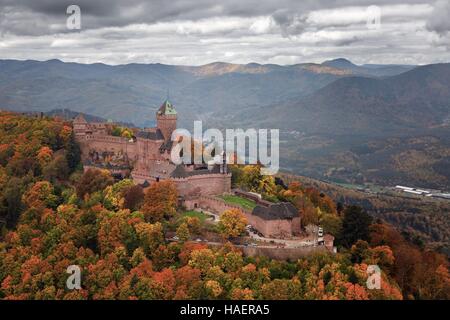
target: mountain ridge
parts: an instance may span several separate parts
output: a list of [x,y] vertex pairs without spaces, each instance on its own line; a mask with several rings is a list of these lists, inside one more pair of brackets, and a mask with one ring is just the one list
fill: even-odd
[[[130,64],[118,65],[65,63],[54,59],[49,62],[0,60],[0,108],[16,111],[49,111],[55,109],[67,109],[121,122],[131,122],[142,127],[154,125],[155,111],[168,94],[179,115],[178,127],[190,129],[194,120],[204,120],[204,127],[228,128],[233,127],[249,127],[280,128],[282,143],[281,158],[284,169],[313,177],[357,183],[374,182],[385,185],[406,183],[435,187],[450,185],[450,174],[446,158],[450,156],[449,142],[450,118],[450,64],[435,64],[415,67],[405,72],[403,67],[374,65],[367,67],[352,64],[356,70],[342,69],[322,64],[307,63],[284,66],[252,63],[243,65],[223,63],[215,63],[204,66],[176,66],[160,64]],[[399,73],[393,76],[373,76],[380,70]],[[361,67],[373,73],[360,73]],[[339,62],[352,63],[347,60]]]

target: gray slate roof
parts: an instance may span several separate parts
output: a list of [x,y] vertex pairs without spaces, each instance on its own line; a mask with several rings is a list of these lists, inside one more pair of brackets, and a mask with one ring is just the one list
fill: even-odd
[[206,169],[198,169],[190,171],[185,170],[185,169],[183,165],[177,165],[177,166],[174,171],[170,174],[170,177],[175,178],[185,178],[191,176],[206,174],[216,173],[220,173],[220,167],[216,164],[212,170]]
[[145,139],[154,140],[164,140],[164,138],[161,131],[158,128],[155,132],[141,131],[140,130],[137,134],[137,137]]
[[266,207],[267,206],[258,205],[253,209],[252,214],[257,216],[265,220],[275,220],[292,219],[299,216],[299,212],[293,204],[289,202],[284,202],[280,203],[275,203],[270,205]]

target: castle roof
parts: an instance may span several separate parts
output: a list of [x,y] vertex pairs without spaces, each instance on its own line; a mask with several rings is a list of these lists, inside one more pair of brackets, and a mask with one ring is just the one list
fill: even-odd
[[279,203],[274,203],[268,206],[257,205],[253,210],[252,214],[257,216],[265,220],[275,220],[292,219],[299,216],[298,211],[292,203],[288,202],[283,202]]
[[171,172],[170,177],[175,178],[183,178],[200,175],[207,174],[215,174],[220,173],[220,167],[216,164],[211,170],[206,168],[202,169],[197,169],[190,171],[185,170],[185,169],[184,165],[177,165],[177,167]]
[[164,138],[160,129],[155,130],[157,131],[140,131],[137,133],[137,137],[145,139],[154,140],[164,140]]
[[177,113],[175,109],[171,103],[167,100],[165,100],[158,110],[158,115],[176,115]]

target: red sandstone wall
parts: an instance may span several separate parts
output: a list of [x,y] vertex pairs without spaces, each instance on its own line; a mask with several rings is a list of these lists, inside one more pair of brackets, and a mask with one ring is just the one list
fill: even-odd
[[173,179],[177,186],[177,189],[180,195],[194,196],[207,195],[219,195],[225,193],[229,193],[231,188],[231,175],[229,174],[225,175],[221,174],[204,174],[206,175],[201,175],[189,177],[185,179]]
[[265,256],[273,259],[282,260],[286,260],[295,261],[314,252],[328,252],[327,248],[324,246],[316,246],[318,247],[310,246],[304,246],[306,247],[292,248],[280,248],[258,247],[245,247],[241,248],[244,254],[251,257],[260,256]]
[[265,236],[267,237],[280,238],[290,238],[294,235],[300,233],[300,218],[295,218],[291,220],[264,220],[256,215],[247,214],[247,219],[249,220],[249,224],[253,226]]
[[129,159],[135,160],[137,156],[137,144],[134,142],[130,142],[125,138],[109,136],[91,135],[85,137],[85,139],[79,140],[82,153],[82,156],[85,157],[90,150],[95,150],[99,152],[104,151],[112,151],[117,152],[121,151],[124,153],[128,154]]
[[293,219],[292,220],[292,231],[294,235],[296,235],[300,234],[302,230],[301,225],[301,218],[300,216]]
[[137,154],[139,157],[139,161],[143,161],[146,165],[147,164],[146,162],[150,160],[155,160],[162,159],[161,155],[159,151],[159,148],[162,142],[160,141],[156,141],[144,139],[139,139],[138,137],[137,144]]

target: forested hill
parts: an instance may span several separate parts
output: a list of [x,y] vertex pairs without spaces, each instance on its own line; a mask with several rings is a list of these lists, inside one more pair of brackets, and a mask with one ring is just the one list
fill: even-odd
[[[229,241],[244,233],[246,223],[240,210],[230,210],[223,213],[217,226],[206,223],[200,214],[190,215],[177,206],[176,186],[170,181],[155,183],[144,191],[129,179],[115,181],[107,170],[82,170],[70,122],[44,117],[28,117],[12,113],[0,113],[0,216],[3,220],[0,243],[0,299],[365,299],[450,299],[450,287],[447,257],[410,244],[395,229],[381,221],[374,221],[360,207],[336,205],[326,194],[293,180],[287,187],[280,181],[256,174],[260,168],[233,166],[234,184],[264,193],[264,197],[273,201],[291,201],[304,221],[323,224],[326,233],[335,234],[340,253],[317,253],[295,261],[279,261],[261,257],[247,257]],[[366,287],[367,269],[370,264],[378,264],[382,271],[381,289],[370,290]],[[69,265],[78,265],[82,271],[81,290],[70,290],[65,286],[69,275],[66,271]],[[217,237],[219,245],[212,246],[194,241],[198,237]],[[178,241],[168,241],[175,233]]]

